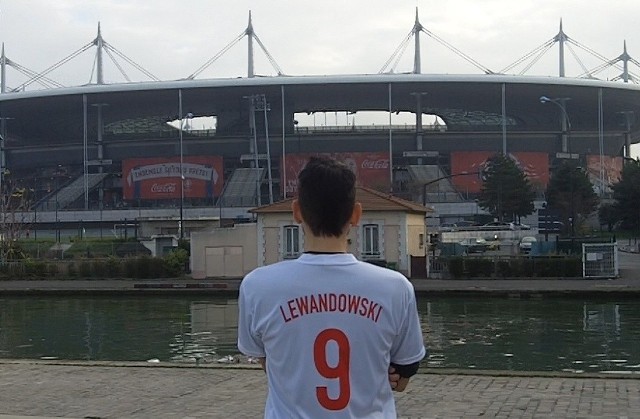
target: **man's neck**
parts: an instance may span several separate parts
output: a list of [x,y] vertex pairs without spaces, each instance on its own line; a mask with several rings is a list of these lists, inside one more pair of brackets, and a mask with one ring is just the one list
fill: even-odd
[[346,237],[321,237],[310,235],[305,237],[305,244],[304,242],[305,251],[309,252],[326,253],[346,253],[348,245]]

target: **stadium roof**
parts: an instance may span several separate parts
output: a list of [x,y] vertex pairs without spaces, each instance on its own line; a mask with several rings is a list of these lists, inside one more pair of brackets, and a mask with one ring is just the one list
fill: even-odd
[[[182,90],[183,114],[190,113],[194,116],[229,115],[247,113],[249,95],[264,94],[273,110],[280,111],[283,97],[285,113],[348,111],[352,112],[373,110],[399,112],[416,112],[416,95],[421,94],[423,113],[438,115],[444,120],[449,131],[500,130],[502,122],[502,89],[504,84],[508,130],[518,131],[557,131],[559,122],[558,110],[554,105],[540,103],[540,96],[567,99],[566,110],[573,131],[598,131],[598,91],[602,92],[603,125],[605,130],[625,131],[624,114],[640,115],[640,85],[589,79],[496,75],[377,74],[373,75],[288,76],[226,79],[184,80],[85,86],[1,94],[0,99],[0,116],[8,120],[7,137],[23,144],[61,143],[83,141],[83,97],[86,97],[88,113],[88,132],[96,132],[95,106],[103,103],[104,125],[139,119],[174,120],[178,118],[178,90]],[[640,127],[633,118],[630,131],[637,133]]]

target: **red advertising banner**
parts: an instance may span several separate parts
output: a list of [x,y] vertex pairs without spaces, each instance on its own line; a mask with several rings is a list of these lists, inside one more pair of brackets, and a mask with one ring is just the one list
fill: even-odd
[[619,156],[602,156],[602,166],[601,162],[600,155],[587,155],[586,158],[588,171],[591,182],[595,185],[600,185],[601,172],[600,169],[602,167],[602,179],[604,183],[604,189],[610,189],[612,185],[620,181],[623,165],[623,159]]
[[[180,164],[179,158],[139,158],[123,160],[123,199],[128,200],[135,200],[140,199],[144,200],[177,199],[181,198],[181,187]],[[209,198],[221,195],[223,184],[223,161],[221,156],[189,156],[183,158],[182,171],[184,177],[183,188],[185,198]]]
[[283,178],[280,185],[285,185],[287,198],[293,196],[297,193],[297,179],[298,175],[312,156],[327,156],[346,163],[356,175],[357,182],[358,186],[362,186],[384,192],[390,191],[390,180],[389,153],[384,153],[348,152],[346,153],[310,153],[290,154],[286,155],[284,161],[280,163],[286,166],[281,168],[281,173],[286,173],[286,186]]
[[[473,152],[451,152],[451,174],[457,174],[466,172],[471,174],[452,177],[451,181],[456,188],[461,192],[468,192],[475,193],[480,192],[482,185],[482,175],[487,165],[487,160],[495,154],[494,152],[484,151],[477,151]],[[546,188],[549,181],[549,158],[547,153],[535,152],[516,152],[507,154],[525,174],[535,188]]]

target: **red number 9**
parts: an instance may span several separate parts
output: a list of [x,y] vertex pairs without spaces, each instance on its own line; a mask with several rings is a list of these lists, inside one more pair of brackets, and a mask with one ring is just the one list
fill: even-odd
[[[339,393],[337,398],[333,399],[329,397],[327,387],[323,386],[316,387],[316,395],[319,402],[323,407],[329,410],[342,410],[348,405],[350,398],[350,379],[349,375],[350,357],[350,345],[347,336],[340,329],[326,329],[319,333],[314,342],[314,361],[317,371],[325,378],[339,380]],[[336,365],[332,366],[328,364],[326,348],[330,341],[336,342],[338,349],[338,361]]]

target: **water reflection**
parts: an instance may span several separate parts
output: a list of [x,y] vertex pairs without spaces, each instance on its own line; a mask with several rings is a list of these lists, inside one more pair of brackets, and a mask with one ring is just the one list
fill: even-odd
[[175,362],[208,363],[221,359],[221,355],[227,355],[236,353],[237,328],[238,314],[237,301],[225,301],[224,303],[214,302],[190,302],[190,323],[180,323],[180,334],[175,336],[175,341],[170,344],[171,352],[170,360]]
[[640,305],[632,301],[616,303],[557,299],[535,300],[457,299],[439,299],[420,302],[424,331],[431,349],[428,365],[434,367],[525,370],[569,371],[577,372],[623,371],[629,373],[639,370],[640,350],[635,343],[640,337],[640,330],[635,326],[640,319]]
[[140,361],[156,358],[162,361],[178,361],[193,362],[199,357],[208,361],[216,355],[237,352],[236,346],[237,304],[235,300],[213,299],[202,302],[181,298],[135,298],[125,297],[103,298],[71,297],[13,297],[0,299],[0,356],[7,358],[49,359],[54,358],[89,360],[117,360]]
[[[549,299],[436,298],[419,300],[419,309],[426,342],[432,354],[425,363],[431,367],[491,369],[564,371],[581,372],[619,371],[633,373],[640,371],[640,350],[636,345],[640,338],[640,304],[631,300],[614,302],[593,300]],[[0,358],[61,358],[65,359],[141,361],[154,359],[171,362],[198,363],[216,362],[225,356],[237,354],[237,301],[233,298],[215,298],[173,297],[13,297],[0,299]]]

